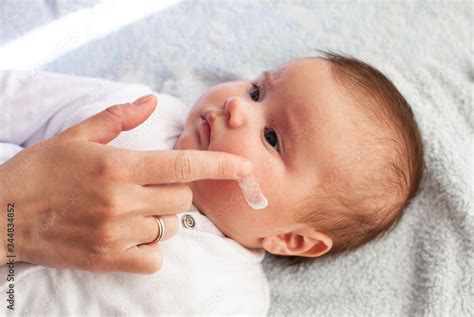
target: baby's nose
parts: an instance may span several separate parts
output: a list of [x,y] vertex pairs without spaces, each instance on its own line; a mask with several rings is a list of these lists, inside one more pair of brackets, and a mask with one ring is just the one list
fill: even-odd
[[231,128],[238,128],[245,124],[246,120],[245,119],[246,114],[248,105],[242,98],[238,97],[229,97],[226,101],[224,107],[226,114],[227,112],[229,117],[228,119],[228,123]]

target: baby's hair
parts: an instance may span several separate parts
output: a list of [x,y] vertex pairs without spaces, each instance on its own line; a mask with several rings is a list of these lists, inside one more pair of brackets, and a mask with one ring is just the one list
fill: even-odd
[[[354,149],[353,155],[343,164],[324,177],[322,187],[295,211],[295,221],[310,224],[333,239],[333,246],[327,254],[336,254],[355,249],[394,227],[402,216],[404,210],[416,194],[422,177],[423,167],[423,148],[421,136],[412,111],[408,103],[395,86],[386,76],[372,66],[353,57],[326,51],[318,50],[323,56],[317,57],[329,62],[334,79],[351,99],[353,104],[360,110],[361,116],[356,118],[360,124],[361,130],[360,135],[366,140],[364,149]],[[346,180],[351,173],[360,173],[361,183],[353,184]],[[314,259],[307,257],[292,257],[287,257],[291,265]],[[368,127],[379,127],[375,130]]]

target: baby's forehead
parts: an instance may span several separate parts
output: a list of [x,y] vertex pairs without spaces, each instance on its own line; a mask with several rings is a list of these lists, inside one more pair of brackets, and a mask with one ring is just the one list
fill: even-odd
[[339,104],[350,104],[350,99],[340,86],[333,76],[330,64],[326,61],[318,58],[312,59],[298,59],[279,66],[263,73],[263,77],[272,91],[277,97],[274,101],[279,104],[281,103],[285,109],[289,107],[292,112],[301,112],[302,116],[309,115],[316,115],[320,112],[334,111],[342,106]]
[[270,70],[269,71],[272,77],[276,81],[293,80],[300,79],[304,79],[307,81],[318,78],[325,77],[331,75],[331,66],[329,62],[323,59],[319,58],[299,58],[280,65]]
[[330,170],[338,162],[345,161],[354,153],[354,149],[362,145],[363,140],[360,136],[358,124],[360,116],[359,111],[354,105],[353,97],[348,94],[333,77],[330,64],[322,59],[300,59],[277,67],[270,71],[277,97],[273,99],[275,110],[279,116],[284,117],[284,122],[288,122],[285,136],[287,140],[286,145],[290,143],[291,150],[295,151],[294,155],[299,163],[295,163],[306,167],[310,164],[317,164],[321,169]]
[[339,84],[334,77],[329,63],[321,59],[299,59],[279,66],[263,73],[264,80],[268,82],[271,89],[285,105],[290,105],[301,107],[313,111],[324,110],[323,108],[347,99]]

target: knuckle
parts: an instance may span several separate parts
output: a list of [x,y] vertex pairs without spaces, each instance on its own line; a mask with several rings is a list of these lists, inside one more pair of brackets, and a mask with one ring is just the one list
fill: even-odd
[[96,177],[100,179],[104,179],[108,181],[120,180],[125,176],[124,173],[126,168],[122,168],[124,164],[124,160],[122,156],[123,154],[122,152],[114,149],[113,151],[107,151],[102,157],[97,160],[96,167],[94,171]]
[[109,221],[113,219],[120,212],[121,204],[120,199],[118,195],[113,193],[109,193],[107,194],[102,196],[100,202],[100,207],[98,213],[99,219],[103,221]]
[[113,133],[117,134],[121,132],[122,130],[122,119],[125,115],[125,112],[123,107],[127,105],[128,104],[119,104],[107,108],[105,111],[108,115],[112,124],[110,127]]
[[104,255],[111,249],[113,245],[117,240],[117,235],[115,231],[111,229],[107,228],[102,228],[96,235],[96,243],[94,247],[94,250],[97,255]]
[[95,220],[97,225],[100,225],[106,223],[112,219],[115,212],[114,212],[112,207],[108,207],[111,205],[106,205],[106,203],[104,203],[104,205],[96,211],[94,219]]
[[106,156],[99,159],[96,164],[95,175],[96,175],[100,178],[107,178],[107,179],[115,173],[115,167],[113,163],[113,160],[111,159],[107,156]]
[[228,172],[230,167],[227,160],[222,157],[221,156],[218,160],[218,175],[226,175]]
[[129,175],[134,179],[138,179],[143,173],[143,171],[147,171],[151,165],[152,166],[153,166],[153,162],[151,158],[148,156],[143,156],[139,158],[132,157],[131,159],[130,159],[126,161]]
[[179,180],[187,180],[191,178],[194,173],[194,169],[193,162],[190,155],[186,153],[182,153],[176,157],[175,163],[174,170]]
[[128,104],[117,104],[107,108],[106,111],[112,115],[113,117],[117,117],[117,118],[120,122],[120,118],[124,115],[124,108],[122,108]]

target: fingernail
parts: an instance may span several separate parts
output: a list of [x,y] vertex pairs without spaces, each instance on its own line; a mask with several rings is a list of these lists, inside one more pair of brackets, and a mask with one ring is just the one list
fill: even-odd
[[152,94],[148,94],[150,95],[143,96],[134,101],[133,104],[137,105],[141,105],[144,104],[152,99],[154,95]]
[[237,173],[238,178],[239,177],[244,177],[248,176],[251,172],[253,167],[253,165],[250,161],[246,160],[241,160],[241,164],[240,162]]

